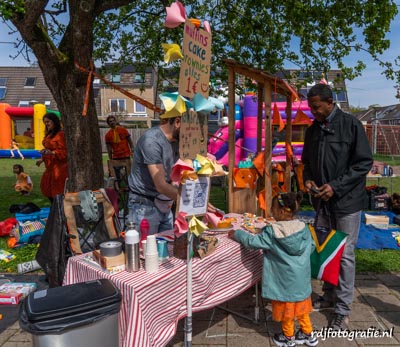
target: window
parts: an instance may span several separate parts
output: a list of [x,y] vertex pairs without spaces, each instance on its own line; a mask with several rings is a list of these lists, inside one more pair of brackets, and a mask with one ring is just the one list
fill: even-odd
[[116,83],[120,83],[121,76],[118,72],[118,74],[112,74],[110,77],[111,82]]
[[146,113],[146,107],[141,104],[135,101],[134,102],[134,113]]
[[346,102],[347,100],[347,95],[345,91],[341,90],[337,90],[333,92],[333,98],[335,102]]
[[0,77],[0,100],[4,99],[5,95],[6,95],[7,87],[6,88],[7,82],[7,78]]
[[314,71],[313,76],[314,80],[318,81],[322,79],[323,78],[327,79],[326,78],[325,76],[322,72]]
[[19,102],[18,106],[21,107],[30,107],[30,102],[28,101],[19,101]]
[[25,81],[25,83],[24,87],[34,87],[36,83],[36,77],[27,77]]
[[301,99],[302,100],[308,99],[307,98],[308,89],[306,88],[301,88],[298,92],[298,94]]
[[110,99],[110,108],[111,112],[125,112],[126,110],[126,100],[124,99]]
[[144,75],[142,74],[136,73],[134,79],[134,83],[144,83]]
[[299,79],[310,79],[312,77],[312,73],[307,71],[300,71],[298,78]]

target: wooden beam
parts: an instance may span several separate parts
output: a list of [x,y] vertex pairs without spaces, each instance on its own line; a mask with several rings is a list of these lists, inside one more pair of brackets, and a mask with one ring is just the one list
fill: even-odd
[[257,152],[258,154],[261,150],[262,146],[262,119],[263,99],[263,84],[258,83],[257,100],[258,98],[258,110],[257,115],[258,113],[257,126]]
[[[285,145],[287,144],[291,146],[292,142],[292,101],[290,97],[286,97],[286,118],[285,139]],[[288,193],[291,191],[291,159],[288,155],[288,151],[286,151],[286,156],[285,177],[285,185]]]
[[271,177],[272,173],[271,163],[272,159],[272,128],[271,113],[272,91],[272,83],[268,81],[265,81],[264,86],[265,113],[265,122],[264,126],[265,146],[264,152],[265,156],[264,160],[265,170],[264,176],[265,188],[265,201],[266,207],[265,214],[267,218],[271,216],[272,189]]
[[229,110],[228,115],[228,148],[229,152],[228,167],[228,173],[229,171],[228,180],[228,186],[229,190],[228,192],[229,202],[228,207],[230,212],[234,212],[233,191],[233,175],[235,163],[235,71],[232,66],[228,66],[228,106]]

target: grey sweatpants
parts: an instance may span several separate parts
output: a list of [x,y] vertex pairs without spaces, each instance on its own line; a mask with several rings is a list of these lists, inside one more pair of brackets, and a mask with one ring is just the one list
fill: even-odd
[[[354,252],[358,237],[361,218],[361,211],[359,211],[354,213],[338,217],[330,216],[331,220],[331,227],[348,234],[345,247],[342,255],[338,286],[335,286],[329,283],[324,282],[323,289],[324,293],[323,297],[327,300],[335,303],[335,313],[347,316],[350,314],[354,295],[355,271],[356,264],[355,259],[355,252]],[[329,227],[329,221],[327,216],[320,214],[318,218],[318,224]]]

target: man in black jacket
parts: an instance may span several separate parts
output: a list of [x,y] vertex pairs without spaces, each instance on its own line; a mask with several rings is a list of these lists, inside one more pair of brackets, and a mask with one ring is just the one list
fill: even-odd
[[313,305],[315,310],[327,308],[334,308],[334,316],[329,326],[337,330],[344,328],[351,310],[351,304],[353,300],[355,275],[355,255],[354,251],[358,236],[362,211],[366,198],[366,176],[373,165],[373,158],[366,134],[361,122],[351,115],[343,112],[333,101],[333,94],[331,88],[325,84],[317,84],[310,89],[307,95],[309,107],[315,118],[314,123],[306,130],[302,160],[304,167],[304,185],[313,195],[313,204],[318,214],[318,224],[336,229],[348,234],[346,245],[342,256],[338,287],[325,282],[323,288],[324,294]]

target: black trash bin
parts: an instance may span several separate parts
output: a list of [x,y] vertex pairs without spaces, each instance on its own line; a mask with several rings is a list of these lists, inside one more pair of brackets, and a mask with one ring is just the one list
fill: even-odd
[[121,302],[121,293],[112,282],[106,279],[85,282],[33,292],[24,300],[20,310],[19,322],[22,329],[32,334],[34,347],[101,347],[117,347],[119,343],[118,315]]

